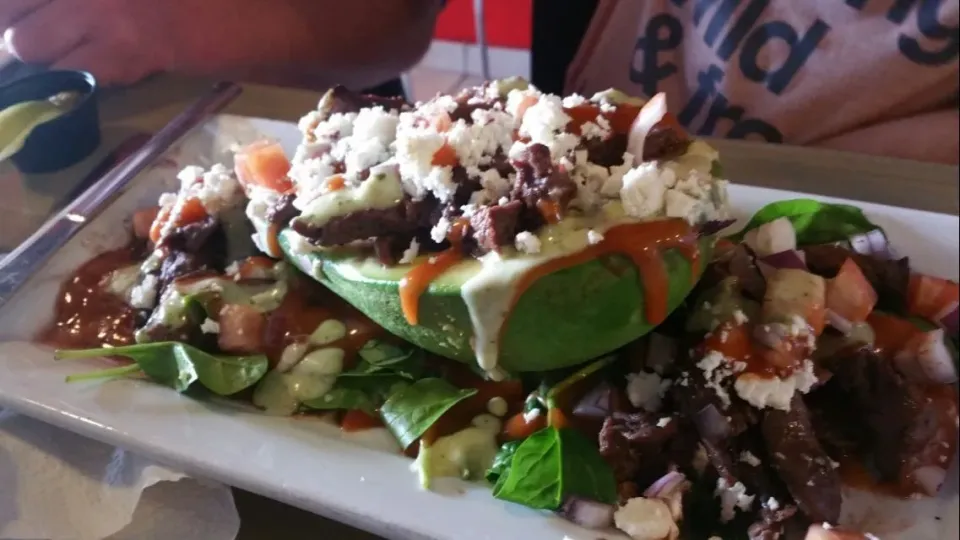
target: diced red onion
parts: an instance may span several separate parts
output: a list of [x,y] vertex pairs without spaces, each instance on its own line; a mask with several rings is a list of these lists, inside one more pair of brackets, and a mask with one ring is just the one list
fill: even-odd
[[729,265],[730,271],[738,280],[741,286],[748,294],[757,299],[762,299],[764,295],[766,285],[764,276],[759,269],[759,265],[750,252],[747,247],[741,244],[737,246],[731,256]]
[[570,496],[561,507],[558,513],[562,516],[578,525],[588,528],[595,529],[600,529],[609,527],[613,525],[613,518],[615,510],[614,506],[574,496]]
[[796,232],[791,222],[786,218],[779,218],[749,231],[745,234],[743,240],[757,256],[762,258],[783,252],[797,251]]
[[602,419],[612,414],[614,402],[614,389],[608,381],[603,381],[595,386],[580,399],[575,406],[573,412],[574,416],[592,418]]
[[659,499],[665,502],[668,506],[674,520],[678,520],[682,519],[683,513],[682,503],[684,493],[689,489],[690,484],[682,473],[675,471],[671,471],[649,486],[643,493],[643,497],[651,499]]
[[709,441],[721,441],[726,439],[732,435],[732,427],[727,417],[713,404],[708,404],[697,412],[693,419],[700,436]]
[[947,471],[943,468],[935,466],[924,466],[913,471],[912,475],[914,479],[927,495],[932,497],[937,495],[940,488],[946,480]]
[[654,126],[662,120],[667,112],[667,104],[665,94],[661,92],[657,94],[644,104],[631,126],[626,151],[634,156],[634,166],[640,165],[643,161],[643,155],[645,140],[647,136]]
[[853,323],[847,319],[830,309],[826,309],[825,312],[827,323],[834,328],[846,336],[852,331]]
[[879,229],[875,229],[866,233],[854,235],[849,238],[850,249],[857,253],[882,259],[890,259],[892,254],[889,247],[889,243],[884,233]]
[[909,341],[904,348],[895,355],[894,360],[899,371],[912,380],[918,382],[940,384],[951,384],[959,380],[952,356],[944,341],[945,337],[943,329],[939,328],[928,332],[920,333]]
[[769,279],[772,274],[777,270],[782,269],[795,269],[806,270],[805,253],[798,251],[785,251],[766,256],[757,259],[757,266],[764,278]]
[[772,349],[778,349],[789,334],[789,332],[785,325],[777,323],[770,323],[757,325],[754,329],[753,336],[760,344]]

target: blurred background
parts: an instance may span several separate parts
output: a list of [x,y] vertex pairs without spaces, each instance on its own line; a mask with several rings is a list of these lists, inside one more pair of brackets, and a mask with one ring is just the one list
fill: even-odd
[[[530,79],[530,50],[532,38],[532,0],[448,0],[445,9],[439,16],[430,48],[420,64],[408,73],[405,81],[408,93],[414,100],[426,100],[439,92],[449,93],[465,86],[477,84],[486,79],[513,76],[521,76]],[[484,52],[486,52],[486,74],[484,70]]]

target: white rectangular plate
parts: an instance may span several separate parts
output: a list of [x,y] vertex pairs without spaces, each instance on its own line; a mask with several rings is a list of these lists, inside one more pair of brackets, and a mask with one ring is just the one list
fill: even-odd
[[[501,539],[560,540],[566,535],[575,540],[619,539],[617,534],[582,531],[554,518],[491,498],[488,488],[450,480],[431,493],[419,489],[407,459],[388,451],[393,446],[380,430],[344,438],[336,428],[314,419],[273,418],[238,406],[196,401],[143,381],[122,380],[108,382],[64,384],[64,375],[97,365],[95,361],[54,363],[51,351],[27,342],[49,321],[60,284],[74,268],[97,253],[125,245],[128,219],[135,209],[156,203],[158,194],[176,184],[175,172],[185,164],[207,165],[226,158],[229,147],[265,135],[280,139],[291,154],[300,136],[294,124],[221,116],[188,138],[157,165],[140,176],[104,213],[92,222],[12,299],[0,316],[0,405],[82,434],[144,454],[167,465],[268,496],[390,538],[462,540]],[[931,540],[954,537],[958,528],[957,472],[955,464],[940,500],[912,502],[866,500],[852,493],[843,507],[846,519],[888,540]],[[859,204],[874,221],[885,228],[897,252],[911,257],[917,270],[954,279],[958,279],[958,217],[870,204]],[[745,217],[769,201],[804,196],[797,193],[732,185],[730,195],[738,217]]]

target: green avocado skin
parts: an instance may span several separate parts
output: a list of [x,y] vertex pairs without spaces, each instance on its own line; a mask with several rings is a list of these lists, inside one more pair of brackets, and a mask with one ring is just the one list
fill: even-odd
[[[644,290],[632,261],[622,256],[610,256],[551,273],[536,281],[522,296],[507,320],[506,329],[501,334],[499,366],[510,372],[546,371],[576,365],[610,352],[642,336],[654,328],[645,318]],[[438,355],[468,363],[476,362],[470,342],[472,323],[458,287],[433,285],[420,299],[418,326],[409,326],[402,312],[398,281],[361,277],[357,271],[354,256],[338,256],[330,252],[295,255],[291,253],[287,230],[280,235],[280,244],[290,261],[303,272],[325,285],[391,333]],[[689,293],[700,276],[692,276],[690,262],[675,250],[666,250],[663,256],[669,278],[668,313],[676,308]],[[700,240],[701,270],[710,259],[714,239],[706,238]]]

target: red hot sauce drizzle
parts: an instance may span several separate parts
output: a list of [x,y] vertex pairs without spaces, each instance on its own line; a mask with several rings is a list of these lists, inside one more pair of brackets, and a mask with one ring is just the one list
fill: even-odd
[[61,287],[56,303],[54,321],[36,338],[39,342],[62,348],[93,348],[105,345],[120,346],[134,343],[134,336],[137,326],[137,311],[131,307],[121,298],[106,289],[104,282],[112,272],[138,263],[134,248],[125,248],[100,254],[80,266]]

